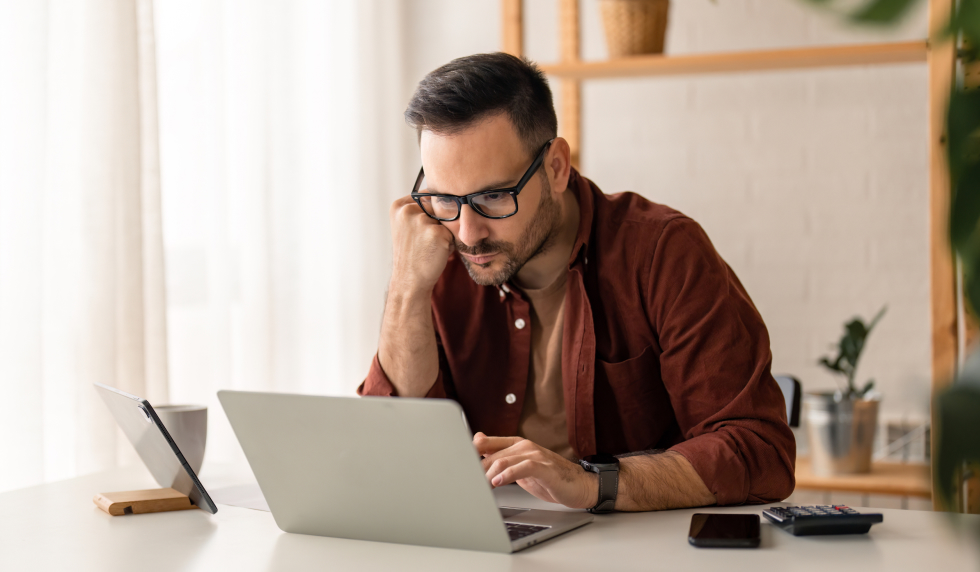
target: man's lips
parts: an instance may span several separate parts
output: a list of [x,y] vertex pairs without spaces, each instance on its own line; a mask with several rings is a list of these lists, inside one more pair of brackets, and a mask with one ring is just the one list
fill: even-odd
[[489,263],[497,254],[496,253],[487,255],[472,255],[461,253],[468,261],[474,264],[481,265]]

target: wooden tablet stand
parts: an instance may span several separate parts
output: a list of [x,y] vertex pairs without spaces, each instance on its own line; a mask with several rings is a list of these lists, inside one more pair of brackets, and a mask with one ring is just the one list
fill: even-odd
[[94,496],[93,501],[100,509],[113,516],[194,509],[198,508],[189,497],[171,488],[156,489],[101,493]]

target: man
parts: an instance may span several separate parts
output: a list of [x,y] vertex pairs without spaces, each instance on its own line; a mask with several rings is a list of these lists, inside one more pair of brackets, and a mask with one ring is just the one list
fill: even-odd
[[766,327],[742,285],[695,222],[678,212],[631,193],[606,195],[571,167],[568,142],[556,135],[557,123],[550,90],[541,72],[527,61],[500,53],[462,57],[428,74],[419,85],[404,115],[418,133],[423,167],[412,194],[392,204],[393,264],[378,352],[359,395],[448,397],[462,404],[488,479],[493,487],[515,482],[541,499],[575,508],[632,511],[779,501],[794,489],[795,441],[787,425],[783,397],[770,372],[771,355]]

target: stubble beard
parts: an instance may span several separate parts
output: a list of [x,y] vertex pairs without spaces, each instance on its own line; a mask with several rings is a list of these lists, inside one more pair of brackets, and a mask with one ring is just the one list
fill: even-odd
[[498,253],[504,258],[503,267],[489,276],[478,272],[496,261],[492,261],[486,265],[474,264],[465,257],[461,257],[468,272],[475,283],[482,286],[498,286],[510,280],[526,264],[537,256],[546,252],[553,246],[560,231],[562,220],[561,206],[551,195],[550,182],[542,175],[542,194],[535,217],[515,243],[485,240],[473,246],[467,246],[456,240],[455,245],[457,251],[467,254],[477,256],[485,254]]

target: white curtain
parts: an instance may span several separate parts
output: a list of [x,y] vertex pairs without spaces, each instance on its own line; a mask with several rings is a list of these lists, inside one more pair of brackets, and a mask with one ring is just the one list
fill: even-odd
[[209,433],[205,465],[242,460],[240,450],[214,394],[220,388],[351,395],[366,373],[376,346],[390,261],[388,206],[398,196],[407,194],[411,176],[401,164],[405,146],[415,142],[401,115],[407,99],[401,79],[401,2],[390,1],[169,0],[157,3],[158,57],[164,236],[168,274],[171,395],[173,401],[209,404]]
[[0,474],[0,491],[105,468],[134,459],[128,445],[120,446],[120,434],[91,386],[97,381],[158,400],[167,399],[165,316],[157,161],[155,101],[152,73],[152,16],[147,4],[121,0],[45,1],[0,3],[0,219],[0,436],[0,458],[6,459]]
[[0,491],[133,461],[90,386],[96,380],[145,396],[155,403],[206,403],[211,409],[205,465],[241,461],[241,453],[214,394],[222,388],[350,395],[365,374],[376,345],[390,260],[388,205],[407,191],[413,168],[402,163],[415,139],[400,118],[408,94],[402,79],[401,3],[393,1],[168,0],[154,5],[125,0],[0,2],[0,289],[0,435],[0,458],[19,460],[0,471]]

